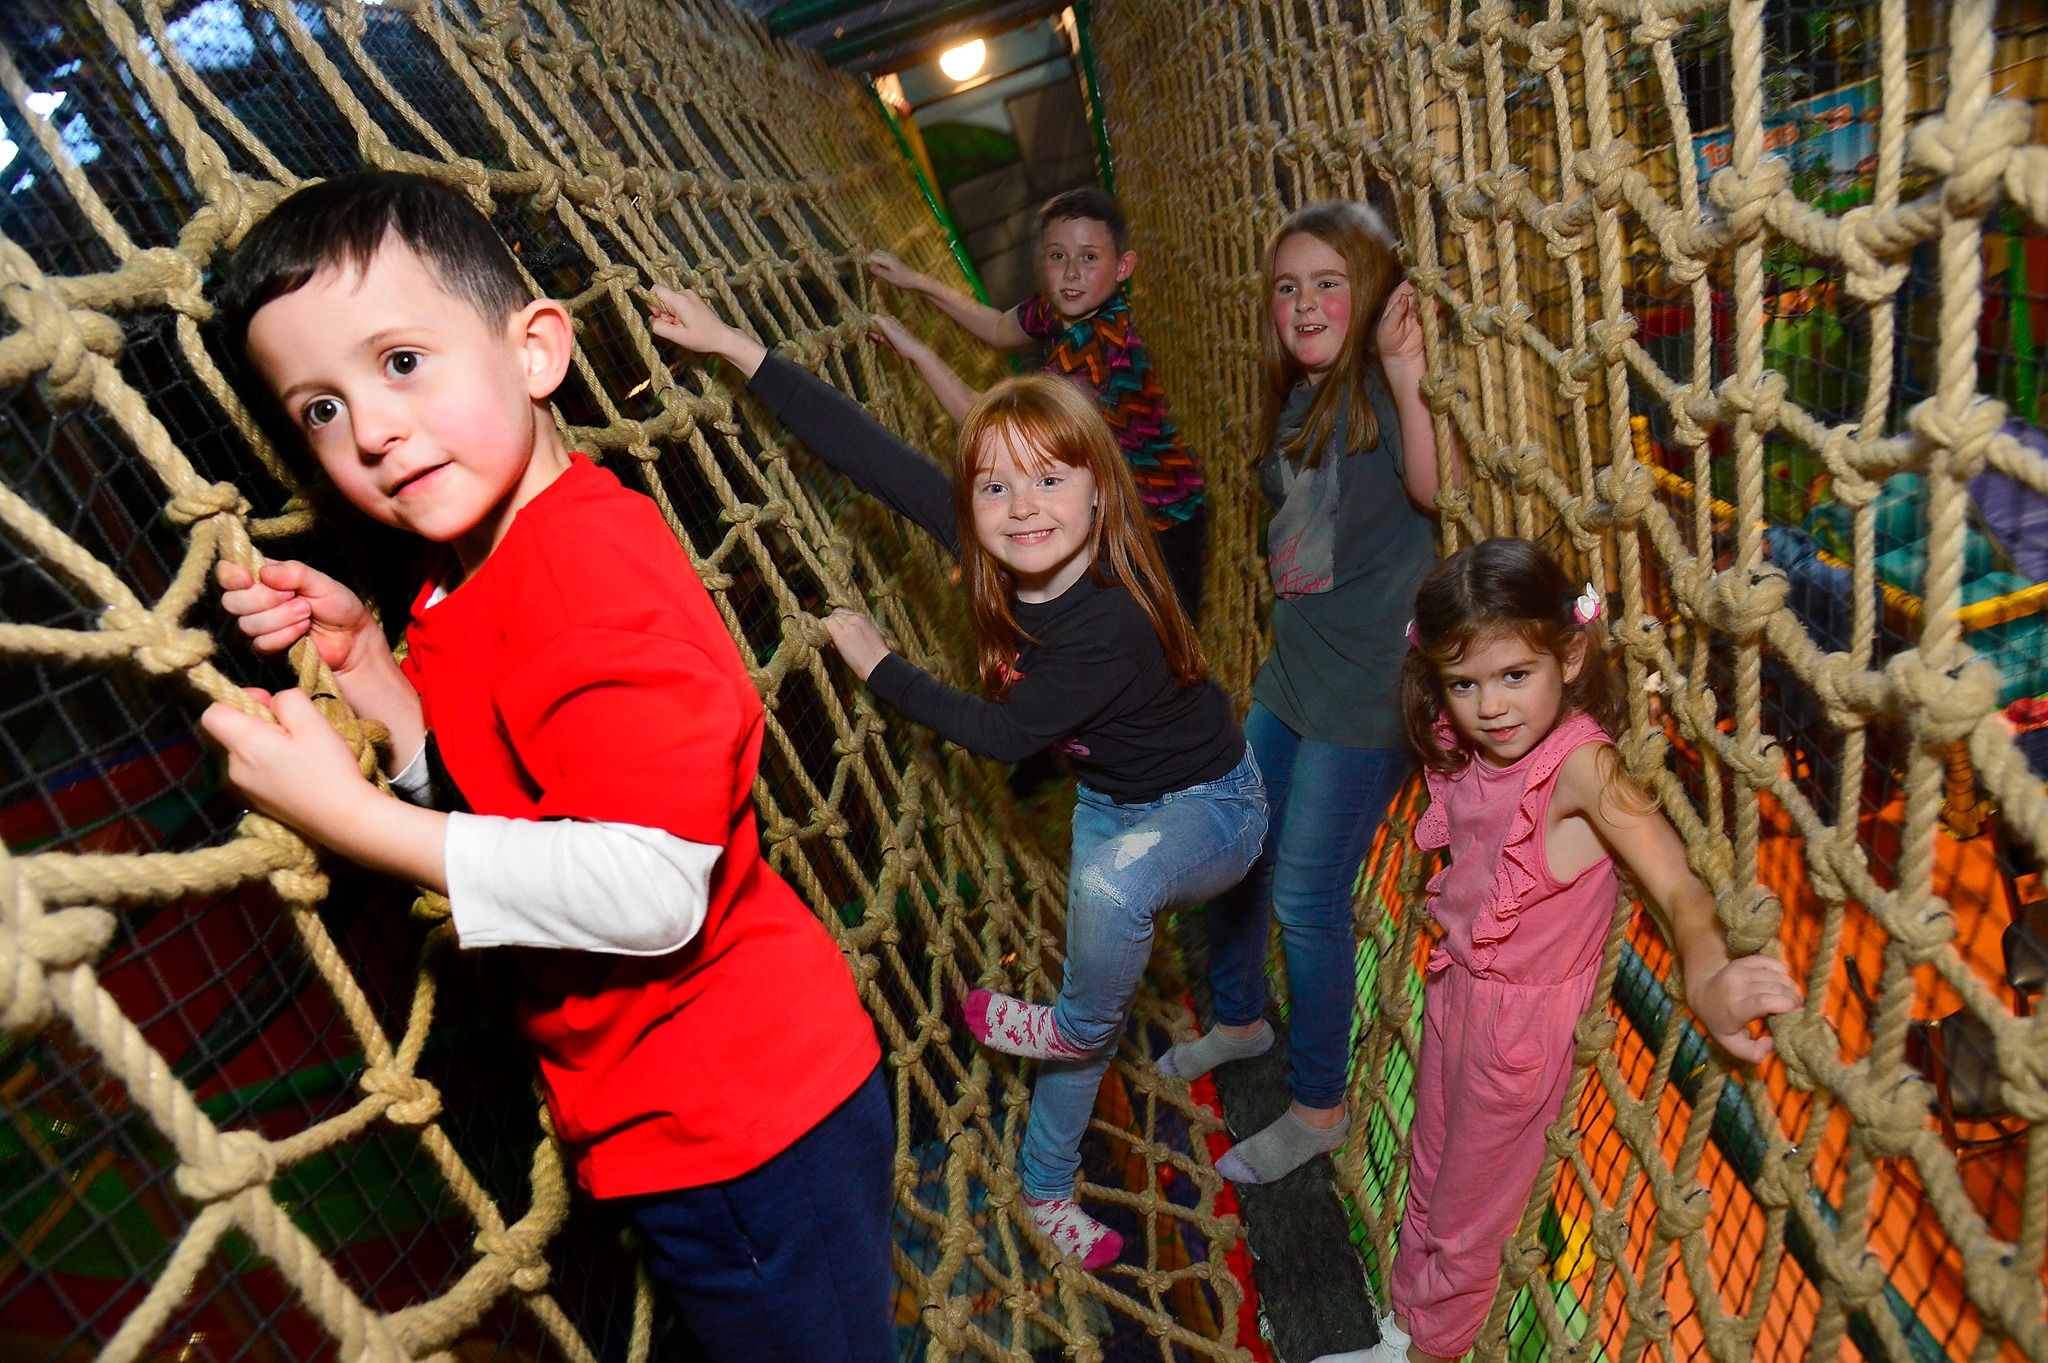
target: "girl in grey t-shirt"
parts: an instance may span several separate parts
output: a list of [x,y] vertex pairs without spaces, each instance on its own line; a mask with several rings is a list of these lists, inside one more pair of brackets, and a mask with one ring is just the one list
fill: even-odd
[[1268,247],[1267,394],[1259,478],[1272,511],[1267,555],[1274,584],[1273,647],[1258,676],[1244,731],[1266,779],[1272,818],[1259,858],[1238,888],[1208,906],[1216,1027],[1166,1053],[1160,1068],[1191,1080],[1221,1063],[1263,1053],[1273,1042],[1265,1014],[1264,967],[1270,917],[1279,918],[1290,987],[1292,1106],[1275,1123],[1236,1145],[1215,1167],[1235,1182],[1268,1183],[1343,1142],[1349,1127],[1343,1099],[1354,1006],[1352,888],[1387,807],[1411,768],[1395,692],[1416,588],[1434,562],[1432,506],[1440,483],[1433,423],[1419,391],[1423,357],[1414,286],[1402,282],[1393,236],[1374,209],[1340,200],[1302,208],[1283,222]]

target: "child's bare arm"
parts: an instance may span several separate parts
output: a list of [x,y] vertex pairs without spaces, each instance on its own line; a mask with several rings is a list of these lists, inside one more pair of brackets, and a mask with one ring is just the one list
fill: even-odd
[[256,577],[239,565],[223,561],[216,567],[216,580],[223,589],[222,603],[259,652],[277,654],[308,635],[323,662],[333,671],[343,699],[360,715],[384,723],[392,738],[387,773],[399,773],[422,749],[425,734],[424,715],[416,692],[401,672],[378,624],[355,594],[335,580],[302,563],[281,559],[264,565]]
[[303,691],[289,690],[272,697],[258,691],[250,693],[271,705],[275,723],[218,702],[201,715],[202,729],[228,753],[227,778],[262,812],[303,832],[308,838],[365,867],[442,893],[447,889],[443,846],[448,815],[415,807],[379,790],[364,777],[355,755]]
[[910,267],[890,253],[878,251],[869,256],[870,273],[876,278],[895,287],[922,294],[950,318],[980,340],[992,346],[1007,350],[1024,346],[1031,340],[1017,319],[1016,310],[1001,311]]
[[1403,455],[1403,481],[1412,502],[1419,508],[1435,515],[1435,498],[1442,483],[1433,416],[1419,389],[1425,363],[1417,297],[1413,284],[1404,282],[1393,291],[1377,325],[1376,342],[1381,363],[1398,416]]
[[1682,842],[1654,804],[1630,786],[1619,792],[1607,781],[1606,766],[1619,757],[1605,744],[1586,744],[1572,753],[1560,774],[1553,811],[1557,817],[1585,816],[1604,845],[1628,868],[1642,890],[1683,971],[1687,1004],[1712,1037],[1737,1058],[1754,1064],[1772,1051],[1771,1038],[1751,1036],[1749,1023],[1800,1007],[1802,993],[1781,961],[1760,954],[1730,960],[1711,894],[1690,869]]
[[869,334],[912,363],[947,413],[957,423],[963,422],[979,395],[934,351],[899,321],[884,314],[876,314]]
[[694,352],[718,356],[733,364],[747,378],[752,379],[765,359],[768,350],[762,343],[727,323],[693,290],[676,291],[656,284],[650,291],[655,301],[648,316],[654,334]]

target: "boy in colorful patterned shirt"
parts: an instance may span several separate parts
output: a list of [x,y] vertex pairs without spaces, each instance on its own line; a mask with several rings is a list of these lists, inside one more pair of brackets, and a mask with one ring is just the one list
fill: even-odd
[[[1085,384],[1092,390],[1133,471],[1177,596],[1191,620],[1199,620],[1206,514],[1201,464],[1180,438],[1138,332],[1124,285],[1136,265],[1122,212],[1111,195],[1091,185],[1048,200],[1039,213],[1042,291],[1005,313],[911,268],[885,251],[870,256],[870,272],[887,284],[924,295],[967,331],[999,349],[1017,349],[1037,340],[1045,346],[1044,368]],[[979,394],[895,318],[877,316],[875,335],[912,362],[956,423],[963,418]]]

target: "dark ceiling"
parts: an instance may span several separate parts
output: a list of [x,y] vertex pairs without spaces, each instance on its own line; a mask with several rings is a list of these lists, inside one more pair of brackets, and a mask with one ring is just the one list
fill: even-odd
[[933,56],[960,40],[983,36],[1065,9],[1068,0],[737,0],[742,6],[763,20],[774,33],[817,50],[827,63],[858,75],[874,75],[897,70]]

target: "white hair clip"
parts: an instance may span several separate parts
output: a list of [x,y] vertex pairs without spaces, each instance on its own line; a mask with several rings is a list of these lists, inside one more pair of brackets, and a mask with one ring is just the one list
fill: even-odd
[[1602,599],[1595,585],[1590,581],[1585,584],[1585,590],[1575,601],[1573,609],[1573,617],[1579,624],[1587,624],[1598,618],[1602,611]]

